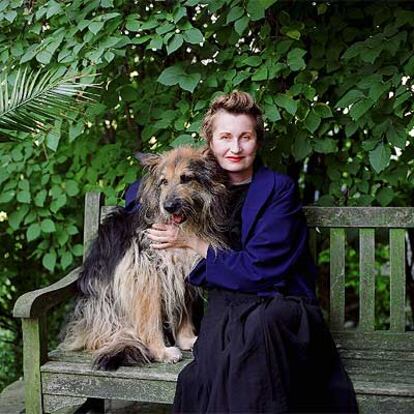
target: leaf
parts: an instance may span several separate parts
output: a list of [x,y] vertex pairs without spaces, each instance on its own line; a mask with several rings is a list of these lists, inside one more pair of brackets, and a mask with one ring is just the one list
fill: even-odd
[[23,203],[30,203],[31,199],[31,196],[29,191],[21,191],[17,193],[17,197],[16,198],[18,202]]
[[297,30],[290,30],[286,32],[286,35],[290,38],[297,40],[299,40],[301,36],[301,33]]
[[72,247],[72,253],[76,256],[82,256],[83,254],[83,245],[81,244],[77,244]]
[[69,141],[70,143],[74,141],[76,138],[82,134],[84,130],[84,126],[83,122],[82,122],[78,121],[80,122],[70,124],[69,129]]
[[365,114],[375,103],[372,99],[368,98],[364,99],[363,99],[352,105],[350,112],[351,118],[355,121],[361,118],[361,116]]
[[344,95],[343,95],[341,99],[336,103],[335,108],[345,108],[359,100],[361,98],[365,97],[365,95],[359,90],[350,90]]
[[227,16],[226,23],[226,25],[235,21],[244,15],[244,11],[242,7],[238,6],[231,8]]
[[312,133],[316,131],[319,126],[321,122],[321,117],[316,113],[314,109],[311,109],[311,110],[308,114],[304,122],[304,127]]
[[73,262],[73,257],[71,253],[72,252],[65,251],[61,256],[61,265],[63,269],[64,270],[68,268]]
[[15,192],[13,191],[5,191],[0,193],[0,203],[6,203],[10,202],[13,198],[15,194]]
[[157,81],[162,84],[167,86],[171,86],[177,84],[179,80],[180,77],[185,73],[182,67],[178,65],[174,65],[167,68],[163,70],[163,71],[158,78]]
[[42,265],[51,272],[54,270],[56,263],[56,254],[54,250],[53,250],[50,252],[45,254],[42,259]]
[[193,92],[195,88],[199,82],[201,78],[201,74],[199,73],[194,73],[190,74],[180,75],[179,84],[181,88],[188,91]]
[[385,207],[391,203],[395,195],[393,190],[389,188],[381,188],[376,194],[376,199],[378,200],[382,207]]
[[43,207],[44,205],[45,200],[47,195],[47,191],[44,189],[40,191],[35,195],[34,201],[35,205],[39,207]]
[[42,221],[41,226],[41,230],[45,233],[52,233],[56,231],[56,229],[55,225],[51,219],[46,219]]
[[174,148],[185,145],[194,145],[194,139],[191,135],[187,134],[183,134],[174,139],[170,144],[170,146]]
[[36,60],[40,63],[46,64],[50,63],[51,59],[53,55],[49,52],[47,50],[43,50],[45,51],[42,51],[37,54],[36,55]]
[[256,67],[262,64],[262,58],[259,56],[250,56],[245,59],[243,59],[242,63],[249,66]]
[[[0,79],[0,128],[21,132],[35,133],[49,129],[49,124],[56,120],[61,121],[69,112],[78,110],[79,103],[93,101],[94,95],[84,89],[89,86],[93,87],[97,85],[84,82],[84,75],[72,75],[68,73],[61,75],[61,69],[50,70],[41,74],[40,70],[36,72],[30,72],[26,69],[22,74],[19,70],[14,80],[13,91],[10,93],[6,74],[4,83]],[[3,97],[12,95],[10,99],[4,101]]]
[[8,217],[8,222],[10,226],[13,230],[17,230],[19,228],[20,224],[28,212],[29,210],[29,206],[27,205],[22,205],[19,209],[11,213]]
[[269,121],[274,122],[276,122],[281,119],[281,116],[276,106],[277,105],[265,105],[265,115]]
[[316,103],[313,108],[316,114],[322,118],[328,118],[333,116],[330,108],[327,104],[321,103]]
[[65,186],[66,192],[71,198],[79,193],[79,187],[77,182],[73,180],[69,180],[65,182]]
[[182,35],[178,34],[174,34],[171,41],[168,43],[167,48],[167,54],[169,55],[181,47],[183,43],[183,39]]
[[40,225],[37,223],[32,223],[28,228],[26,234],[27,241],[29,242],[33,240],[34,240],[40,236]]
[[249,0],[247,4],[247,12],[248,12],[250,16],[252,21],[256,21],[264,18],[265,14],[265,10],[271,6],[272,4],[276,3],[277,0]]
[[295,158],[296,161],[300,161],[304,159],[309,155],[312,153],[312,146],[309,139],[308,138],[305,134],[298,134],[296,138],[295,139],[292,150],[292,154]]
[[249,19],[247,16],[243,16],[235,22],[234,26],[235,30],[239,35],[240,36],[242,36],[247,27],[248,27]]
[[313,146],[314,150],[320,153],[333,153],[337,151],[337,145],[335,140],[331,138],[327,138],[323,139],[320,139],[316,141],[315,141]]
[[188,43],[195,44],[199,44],[205,41],[202,33],[199,29],[195,28],[190,29],[183,32],[183,36],[184,40]]
[[280,107],[284,108],[287,112],[293,115],[296,113],[297,109],[297,102],[294,101],[290,96],[282,94],[278,94],[274,99],[275,103]]
[[96,35],[104,26],[104,22],[93,22],[88,25],[88,30],[89,30],[94,34]]
[[292,71],[298,71],[304,69],[306,66],[303,56],[306,54],[306,51],[302,49],[298,48],[294,48],[288,53],[287,58],[287,62]]
[[375,149],[369,152],[369,160],[371,165],[378,174],[385,169],[389,164],[391,155],[391,151],[389,147],[384,145],[382,142],[377,145]]
[[394,126],[391,122],[386,132],[386,135],[389,142],[393,145],[401,149],[404,149],[408,140],[409,136],[404,127],[405,126],[398,125]]
[[267,67],[263,65],[262,67],[257,70],[251,78],[252,81],[259,81],[266,80],[268,77],[268,71]]

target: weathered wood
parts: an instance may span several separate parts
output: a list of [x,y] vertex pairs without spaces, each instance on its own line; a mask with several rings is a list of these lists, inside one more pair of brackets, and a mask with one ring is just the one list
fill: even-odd
[[331,328],[334,329],[341,330],[344,325],[345,297],[345,230],[341,228],[332,228],[330,231],[330,308],[329,323]]
[[23,364],[25,388],[25,400],[26,414],[37,414],[42,413],[42,398],[41,379],[40,366],[46,361],[47,355],[47,348],[46,317],[44,315],[38,319],[22,319],[23,339]]
[[318,257],[317,246],[317,230],[315,229],[310,229],[309,232],[309,247],[312,258],[313,259],[316,264],[317,262]]
[[308,207],[303,208],[307,221],[308,227],[342,227],[365,228],[369,227],[376,228],[414,228],[414,207]]
[[[59,410],[68,409],[76,406],[80,406],[86,402],[87,398],[83,397],[61,396],[57,395],[43,394],[43,407],[44,413],[53,413]],[[73,414],[77,414],[75,410],[73,410]]]
[[394,332],[405,332],[405,311],[406,289],[405,257],[405,229],[390,229],[390,330]]
[[358,396],[358,400],[359,410],[360,414],[411,414],[414,412],[414,399],[411,397],[406,398],[402,397],[378,395],[372,394],[364,394],[360,393]]
[[36,318],[47,313],[49,309],[61,303],[76,293],[76,282],[79,276],[80,268],[76,268],[66,276],[55,283],[47,287],[26,293],[18,298],[14,306],[13,312],[13,316],[17,318]]
[[331,331],[333,337],[338,348],[366,350],[378,350],[401,351],[410,352],[414,351],[414,331],[409,331],[401,333],[386,331],[362,332],[356,329],[348,331]]
[[91,243],[96,236],[99,227],[100,221],[100,217],[101,207],[104,201],[104,197],[102,193],[88,192],[85,197],[85,204],[84,227],[84,260],[87,253]]
[[373,331],[375,328],[375,229],[360,229],[359,233],[360,237],[359,239],[360,243],[359,251],[360,255],[359,267],[360,271],[359,300],[360,309],[359,318],[359,329],[366,331]]

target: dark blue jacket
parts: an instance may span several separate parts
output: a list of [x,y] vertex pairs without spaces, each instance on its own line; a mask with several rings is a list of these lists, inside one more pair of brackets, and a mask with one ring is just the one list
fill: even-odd
[[[199,262],[188,277],[190,283],[197,286],[218,287],[243,292],[248,292],[266,296],[275,294],[276,290],[288,295],[305,296],[316,299],[315,288],[317,269],[310,255],[308,245],[308,231],[296,183],[287,175],[269,170],[261,165],[254,173],[242,211],[242,247],[241,251],[227,250],[214,251],[212,247],[208,248],[207,257]],[[136,208],[134,200],[139,184],[135,183],[126,192],[126,208],[130,211]]]

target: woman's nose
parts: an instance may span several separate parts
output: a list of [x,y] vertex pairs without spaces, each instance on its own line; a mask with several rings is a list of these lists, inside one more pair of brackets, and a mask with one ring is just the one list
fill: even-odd
[[231,152],[236,153],[240,152],[240,146],[238,140],[233,140],[231,144],[231,149],[230,147]]

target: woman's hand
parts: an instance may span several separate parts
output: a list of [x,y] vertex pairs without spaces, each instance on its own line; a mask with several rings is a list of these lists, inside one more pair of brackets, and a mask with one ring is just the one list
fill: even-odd
[[203,257],[207,257],[208,244],[196,236],[191,236],[184,234],[178,226],[171,224],[159,224],[155,223],[152,228],[147,230],[148,237],[154,242],[150,246],[155,249],[176,248],[190,248],[198,253]]

